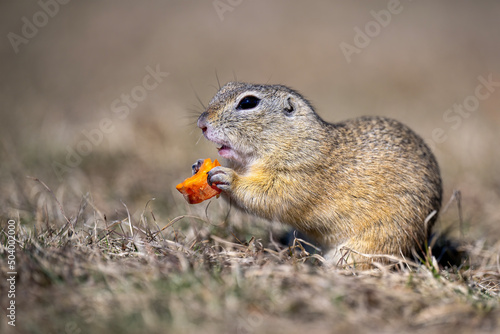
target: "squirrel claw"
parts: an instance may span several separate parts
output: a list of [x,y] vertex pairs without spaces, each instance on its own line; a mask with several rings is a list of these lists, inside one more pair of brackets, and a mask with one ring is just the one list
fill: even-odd
[[228,191],[231,189],[231,185],[233,177],[233,170],[225,167],[220,166],[214,168],[208,172],[207,181],[210,186],[215,185],[219,189],[223,191]]
[[202,165],[204,161],[203,159],[199,159],[192,165],[191,169],[192,167],[192,175],[194,175],[198,172]]

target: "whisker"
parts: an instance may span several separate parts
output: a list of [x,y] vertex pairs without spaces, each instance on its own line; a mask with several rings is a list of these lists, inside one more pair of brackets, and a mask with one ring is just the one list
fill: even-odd
[[217,71],[217,69],[215,69],[215,75],[217,80],[219,91],[221,88],[221,87]]
[[268,80],[267,79],[266,84],[270,84],[269,83],[272,77],[272,74],[270,74]]
[[195,144],[196,145],[197,145],[203,136],[203,134],[200,134],[199,138],[198,139]]
[[187,110],[189,113],[189,115],[194,115],[198,116],[202,114],[204,110],[199,110],[199,108],[200,107],[192,105],[194,106],[192,108],[188,108]]
[[191,87],[192,88],[196,98],[197,98],[198,102],[200,103],[204,110],[206,110],[206,108],[198,94],[191,82],[189,82]]
[[213,85],[210,85],[211,88],[214,88],[214,91],[217,92],[218,92],[219,88],[218,90],[217,86]]
[[196,130],[197,126],[197,118],[184,117],[179,120],[187,121],[183,124],[184,127],[195,128]]

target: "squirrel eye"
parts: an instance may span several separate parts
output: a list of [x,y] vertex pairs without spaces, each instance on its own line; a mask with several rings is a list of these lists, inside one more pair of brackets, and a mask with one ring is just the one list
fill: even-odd
[[246,96],[240,101],[236,109],[239,110],[243,110],[255,108],[258,105],[260,101],[260,99],[254,96]]

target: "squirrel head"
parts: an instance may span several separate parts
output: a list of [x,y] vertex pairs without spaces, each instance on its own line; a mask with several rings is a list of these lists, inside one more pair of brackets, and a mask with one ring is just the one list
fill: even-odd
[[317,115],[309,102],[297,92],[287,87],[280,85],[263,85],[235,82],[229,82],[219,90],[210,102],[206,110],[200,116],[197,123],[206,138],[218,145],[219,155],[233,161],[236,165],[246,166],[255,161],[267,160],[290,167],[294,164],[300,165],[310,158],[316,147],[320,146],[323,139],[321,135],[326,123]]

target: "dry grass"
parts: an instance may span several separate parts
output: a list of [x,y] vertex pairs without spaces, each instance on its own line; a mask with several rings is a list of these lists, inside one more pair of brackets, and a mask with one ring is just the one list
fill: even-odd
[[[493,332],[499,328],[500,310],[500,243],[486,247],[477,242],[464,245],[470,257],[459,267],[439,268],[431,253],[423,264],[385,267],[369,271],[358,271],[354,268],[324,267],[319,256],[282,246],[272,241],[254,237],[244,228],[223,223],[215,225],[202,217],[181,216],[168,221],[157,218],[150,202],[136,219],[125,211],[119,220],[108,220],[89,196],[83,198],[80,206],[65,209],[76,213],[68,216],[46,187],[38,184],[52,200],[37,208],[37,218],[30,223],[23,214],[14,219],[19,222],[16,235],[17,287],[16,300],[18,304],[16,333],[90,333],[119,332],[180,333],[204,331],[210,333],[282,333],[302,332],[311,328],[318,332],[408,332],[443,333]],[[7,219],[2,219],[0,270],[7,273]],[[6,295],[2,293],[2,305],[6,304]],[[7,288],[6,281],[2,280],[2,291]],[[3,322],[2,329],[10,330]]]

